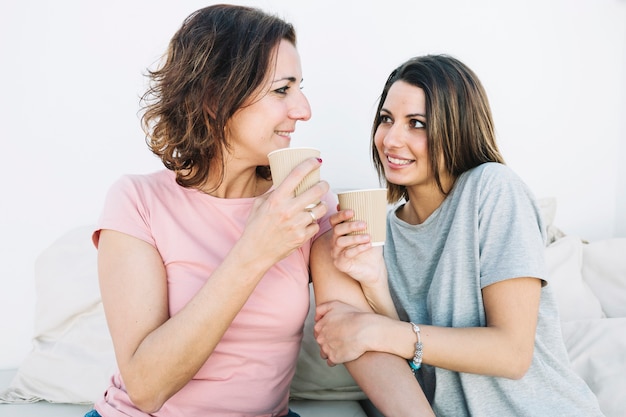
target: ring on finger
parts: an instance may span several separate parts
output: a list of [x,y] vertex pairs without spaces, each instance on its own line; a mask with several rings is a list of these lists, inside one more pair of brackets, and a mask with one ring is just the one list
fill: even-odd
[[309,213],[312,219],[311,224],[314,223],[316,223],[318,219],[317,218],[311,209],[310,209],[305,210]]

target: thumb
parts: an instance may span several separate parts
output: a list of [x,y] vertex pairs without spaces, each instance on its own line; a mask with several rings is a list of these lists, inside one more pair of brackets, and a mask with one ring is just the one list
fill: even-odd
[[317,304],[315,317],[314,319],[316,322],[322,319],[326,313],[327,314],[330,311],[331,307],[331,303],[329,302],[325,302],[327,303],[322,303],[318,305]]

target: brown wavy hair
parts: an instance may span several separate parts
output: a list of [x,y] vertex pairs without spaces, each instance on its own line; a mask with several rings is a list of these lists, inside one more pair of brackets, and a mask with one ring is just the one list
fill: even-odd
[[[222,181],[224,173],[224,159],[223,150],[230,148],[224,133],[227,123],[237,110],[242,108],[263,83],[271,69],[272,59],[276,59],[273,49],[284,39],[296,45],[295,27],[281,19],[254,8],[230,5],[215,5],[200,9],[188,16],[171,40],[161,67],[153,71],[147,71],[151,86],[142,97],[143,109],[142,126],[146,135],[146,142],[153,153],[159,157],[167,169],[176,172],[176,182],[185,187],[198,187],[204,185],[207,181],[211,164],[216,164]],[[272,178],[268,167],[257,167],[257,175],[267,179]]]
[[424,90],[426,105],[426,128],[429,158],[437,186],[445,196],[450,190],[444,190],[439,173],[442,155],[445,170],[455,179],[464,172],[486,162],[505,163],[497,145],[492,115],[486,93],[479,79],[473,71],[457,59],[447,55],[426,55],[410,59],[391,72],[384,86],[375,116],[371,136],[371,149],[373,161],[381,184],[385,184],[388,189],[388,202],[394,203],[404,199],[408,201],[409,197],[405,186],[388,183],[385,177],[383,165],[374,143],[374,136],[381,121],[380,112],[392,84],[399,80]]

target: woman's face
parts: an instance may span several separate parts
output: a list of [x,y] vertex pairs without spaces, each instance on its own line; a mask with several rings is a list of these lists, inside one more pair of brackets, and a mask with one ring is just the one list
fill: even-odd
[[[295,130],[296,122],[300,120],[305,121],[310,119],[311,111],[309,103],[301,90],[302,72],[299,54],[293,44],[286,40],[281,40],[275,52],[275,67],[270,69],[268,78],[253,97],[248,105],[243,107],[236,112],[227,124],[227,139],[232,148],[228,159],[246,160],[255,165],[268,165],[267,153],[277,149],[288,147],[290,143],[291,135]],[[270,60],[272,66],[274,60]]]
[[403,186],[417,190],[424,186],[432,187],[435,181],[428,155],[428,142],[426,130],[426,108],[425,95],[422,89],[402,81],[396,81],[390,88],[379,115],[380,121],[374,136],[374,142],[383,166],[386,179],[390,183]]

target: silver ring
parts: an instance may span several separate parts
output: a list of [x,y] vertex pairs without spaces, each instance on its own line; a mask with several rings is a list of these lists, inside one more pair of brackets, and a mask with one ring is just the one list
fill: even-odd
[[317,223],[317,219],[318,220],[312,210],[308,209],[310,210],[306,210],[310,215],[312,219],[312,220],[311,224],[316,223]]

